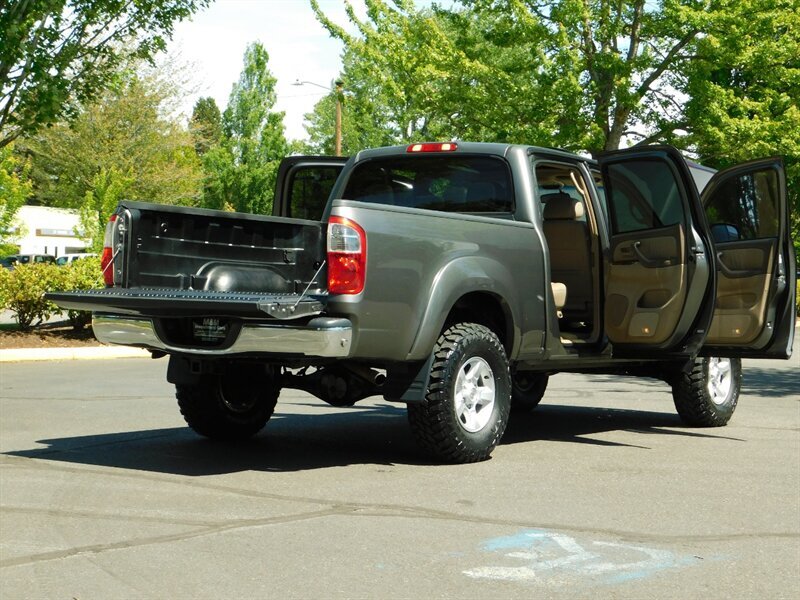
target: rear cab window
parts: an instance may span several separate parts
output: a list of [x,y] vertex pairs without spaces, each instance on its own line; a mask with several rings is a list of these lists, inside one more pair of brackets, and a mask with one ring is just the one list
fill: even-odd
[[514,213],[513,187],[509,165],[502,158],[493,156],[458,155],[436,156],[426,155],[422,156],[398,156],[370,159],[356,165],[350,176],[342,197],[347,200],[448,212],[506,216]]

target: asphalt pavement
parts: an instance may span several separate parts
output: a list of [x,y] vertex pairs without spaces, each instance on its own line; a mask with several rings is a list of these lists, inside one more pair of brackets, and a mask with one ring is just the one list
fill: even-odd
[[529,415],[515,415],[491,460],[474,465],[444,466],[431,463],[414,445],[403,408],[374,398],[349,409],[334,409],[302,392],[284,391],[273,418],[262,433],[247,443],[223,444],[202,440],[184,426],[165,376],[166,360],[134,359],[0,363],[0,596],[5,599],[29,598],[796,598],[800,583],[800,364],[797,357],[791,361],[747,361],[741,402],[729,426],[716,429],[684,428],[675,414],[668,388],[657,381],[594,375],[555,375],[541,406]]

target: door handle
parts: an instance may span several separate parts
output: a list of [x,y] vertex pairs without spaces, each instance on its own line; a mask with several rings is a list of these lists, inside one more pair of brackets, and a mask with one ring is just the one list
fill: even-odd
[[641,249],[641,241],[637,241],[632,244],[632,248],[635,255],[638,261],[644,266],[648,268],[656,268],[664,266],[667,266],[668,261],[660,261],[651,259],[644,255]]

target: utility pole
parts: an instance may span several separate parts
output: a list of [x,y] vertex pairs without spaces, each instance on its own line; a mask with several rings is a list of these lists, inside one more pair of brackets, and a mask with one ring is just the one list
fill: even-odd
[[299,79],[291,85],[300,86],[307,84],[322,88],[334,92],[336,97],[335,126],[335,156],[342,156],[342,112],[343,90],[344,81],[340,80],[335,80],[333,89],[320,84],[308,81],[300,81]]

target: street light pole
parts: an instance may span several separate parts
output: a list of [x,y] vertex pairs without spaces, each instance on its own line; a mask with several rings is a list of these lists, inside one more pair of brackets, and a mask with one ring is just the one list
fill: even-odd
[[323,85],[308,81],[300,81],[299,79],[291,85],[300,86],[307,84],[322,88],[335,93],[336,101],[335,124],[335,156],[342,156],[342,110],[343,84],[343,80],[335,80],[335,89]]

